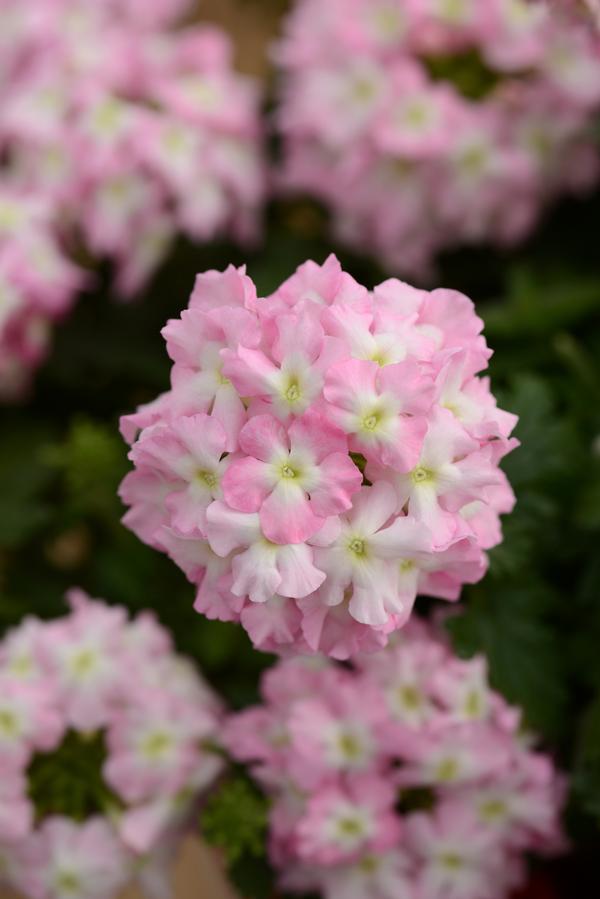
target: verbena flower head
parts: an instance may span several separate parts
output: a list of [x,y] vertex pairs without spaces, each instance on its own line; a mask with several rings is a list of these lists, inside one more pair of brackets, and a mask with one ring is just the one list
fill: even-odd
[[427,273],[438,250],[463,243],[489,241],[501,244],[516,242],[528,234],[548,201],[562,192],[591,186],[598,174],[598,157],[589,127],[600,100],[600,44],[593,28],[564,16],[558,4],[522,0],[332,0],[325,11],[319,0],[296,0],[275,53],[283,77],[278,123],[284,139],[284,162],[281,179],[284,192],[309,192],[330,208],[337,236],[362,252],[371,251],[392,271]]
[[270,797],[270,857],[285,890],[319,894],[329,899],[505,899],[522,878],[526,853],[556,853],[563,845],[559,817],[566,786],[548,756],[533,749],[533,742],[520,731],[520,713],[489,687],[484,659],[459,660],[439,633],[414,619],[381,653],[356,659],[352,669],[319,659],[282,660],[262,677],[262,704],[228,718],[224,741],[234,759],[250,765],[254,777]]
[[143,541],[170,555],[197,587],[196,609],[211,618],[241,621],[258,648],[274,651],[319,651],[340,658],[385,645],[389,634],[406,623],[418,593],[456,600],[464,583],[480,580],[486,569],[486,550],[500,541],[499,513],[510,511],[514,497],[498,462],[517,442],[509,437],[516,418],[498,409],[486,378],[480,376],[490,356],[471,300],[451,290],[421,291],[393,279],[368,292],[330,257],[322,266],[308,261],[270,297],[260,299],[244,269],[199,274],[188,308],[162,330],[173,365],[170,391],[121,421],[134,469],[121,484],[121,497],[129,508],[123,520]]
[[[48,325],[66,311],[82,282],[70,259],[110,259],[115,269],[117,291],[128,298],[138,292],[164,257],[177,234],[201,243],[226,233],[244,241],[257,235],[265,184],[257,84],[233,71],[231,44],[226,34],[214,26],[176,27],[178,15],[189,5],[185,0],[87,2],[81,0],[6,0],[2,6],[3,25],[0,40],[0,245],[0,392],[18,392],[19,374],[37,364]],[[25,208],[16,216],[7,205],[11,197]],[[30,205],[37,211],[33,222],[22,228]]]
[[222,716],[220,703],[188,662],[175,654],[168,634],[147,611],[128,621],[126,610],[102,603],[74,589],[69,595],[71,610],[65,617],[49,622],[28,618],[0,642],[0,879],[30,899],[66,899],[80,896],[109,899],[136,875],[150,888],[158,889],[183,828],[203,791],[215,780],[223,764],[212,748]]

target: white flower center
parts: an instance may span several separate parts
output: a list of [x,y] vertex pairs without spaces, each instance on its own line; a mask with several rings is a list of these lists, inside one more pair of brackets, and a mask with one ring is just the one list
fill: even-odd
[[147,735],[142,744],[141,749],[144,756],[150,760],[157,761],[164,757],[172,747],[173,743],[171,735],[165,731],[159,730]]
[[438,781],[447,783],[455,780],[459,774],[460,768],[459,764],[456,758],[449,756],[440,761],[437,765],[435,771],[435,776]]
[[76,873],[72,870],[67,870],[63,869],[56,872],[55,881],[56,888],[58,893],[74,894],[79,894],[82,886],[80,879]]
[[416,710],[420,708],[423,702],[423,698],[421,693],[415,685],[405,684],[398,689],[398,698],[402,707],[409,710]]
[[9,738],[16,738],[19,734],[19,723],[17,717],[14,712],[9,709],[0,709],[0,734]]
[[70,660],[69,666],[72,674],[77,678],[83,679],[93,671],[97,667],[98,659],[97,653],[92,648],[86,648],[74,653]]
[[421,484],[430,481],[434,480],[434,473],[433,471],[422,466],[417,466],[411,473],[411,478],[414,484]]
[[491,822],[500,820],[506,816],[508,810],[505,802],[500,799],[488,799],[480,805],[479,811],[482,818],[486,821]]
[[461,869],[464,865],[464,860],[458,853],[449,851],[439,855],[438,859],[440,864],[445,868],[451,871],[456,871]]
[[214,473],[207,470],[201,470],[196,473],[196,478],[210,489],[212,489],[217,486],[218,480],[217,476]]
[[348,549],[356,556],[360,557],[364,557],[366,553],[366,547],[365,542],[362,538],[354,537],[349,541],[348,545]]

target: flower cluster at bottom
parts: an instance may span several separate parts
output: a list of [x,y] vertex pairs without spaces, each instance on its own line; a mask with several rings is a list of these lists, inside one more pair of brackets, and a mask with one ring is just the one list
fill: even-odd
[[270,856],[285,890],[318,892],[330,899],[501,899],[522,879],[525,852],[554,853],[562,847],[559,817],[565,786],[549,757],[536,751],[520,726],[520,714],[489,687],[484,659],[459,660],[437,632],[414,620],[379,654],[358,659],[353,669],[310,659],[283,660],[263,677],[263,704],[230,717],[224,739],[234,758],[252,764],[253,774],[272,799],[270,818]]
[[135,875],[141,879],[148,894],[163,894],[169,860],[201,792],[218,776],[223,762],[211,749],[222,712],[218,700],[187,662],[173,653],[169,636],[150,613],[142,613],[130,622],[124,609],[90,599],[79,591],[70,591],[71,614],[49,623],[29,617],[0,643],[0,880],[31,899],[63,899],[75,897],[109,899]]

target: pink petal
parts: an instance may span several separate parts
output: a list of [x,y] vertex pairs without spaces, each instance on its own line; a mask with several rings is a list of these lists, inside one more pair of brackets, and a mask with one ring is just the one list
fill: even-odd
[[219,420],[206,414],[198,414],[191,416],[183,416],[173,423],[172,427],[173,431],[179,438],[184,445],[199,462],[208,466],[216,465],[225,451],[226,435],[224,428]]
[[323,329],[316,315],[307,311],[303,315],[287,314],[280,315],[277,320],[278,335],[273,345],[273,355],[280,362],[288,356],[300,354],[310,361],[314,361],[318,356],[322,348],[324,334]]
[[212,416],[220,422],[224,430],[226,437],[224,451],[229,452],[235,451],[238,446],[238,435],[246,420],[246,411],[243,403],[233,386],[229,384],[224,384],[217,389],[212,409]]
[[235,549],[253,544],[260,537],[260,527],[257,513],[249,514],[230,509],[222,501],[215,501],[208,508],[206,513],[207,523],[207,538],[211,548],[217,555],[225,557]]
[[240,346],[235,353],[227,348],[221,351],[223,362],[222,371],[224,376],[230,379],[241,396],[265,396],[270,394],[273,380],[277,375],[278,369],[261,351],[250,349]]
[[396,495],[388,483],[380,481],[369,487],[363,487],[353,501],[353,512],[351,518],[354,527],[364,535],[373,534],[381,528],[396,511],[397,503]]
[[347,455],[337,452],[330,455],[322,461],[319,467],[319,483],[310,492],[311,506],[316,515],[327,517],[339,514],[351,508],[352,504],[352,496],[362,487],[362,473]]
[[312,510],[311,505],[302,489],[297,485],[280,481],[277,486],[263,504],[260,510],[260,521],[263,532],[268,539],[277,544],[294,544],[303,543],[319,531],[324,522],[322,518],[316,516]]
[[388,527],[379,531],[370,538],[369,545],[373,547],[378,557],[383,559],[394,560],[406,556],[410,557],[419,552],[430,552],[432,548],[432,539],[430,533],[425,525],[408,516],[400,516]]
[[409,512],[411,516],[424,523],[431,533],[435,547],[446,548],[452,541],[456,534],[458,523],[457,516],[445,511],[440,507],[434,486],[426,484],[421,484],[412,491],[409,502]]
[[247,551],[235,556],[232,561],[233,581],[231,589],[234,594],[241,597],[246,596],[253,602],[267,602],[275,593],[281,593],[281,576],[277,566],[278,557],[274,552],[266,548],[254,545]]
[[292,599],[275,596],[263,604],[254,604],[246,606],[241,613],[241,623],[248,633],[253,643],[257,648],[262,649],[270,645],[284,644],[293,642],[300,628],[301,614],[295,603]]
[[264,462],[270,462],[275,452],[279,451],[288,452],[289,447],[286,432],[281,423],[270,414],[257,415],[250,419],[240,432],[239,439],[240,448],[249,455]]
[[277,591],[283,596],[295,598],[302,598],[315,591],[325,581],[325,574],[314,566],[312,558],[312,551],[305,545],[285,546],[279,554],[278,565],[281,576],[281,583]]
[[376,444],[377,451],[376,455],[381,464],[401,473],[406,473],[412,470],[417,464],[420,458],[427,429],[427,420],[423,418],[410,418],[399,415],[395,423],[393,440],[387,441],[379,440]]
[[398,401],[402,411],[414,414],[427,414],[432,404],[435,393],[435,384],[432,377],[428,376],[422,371],[422,367],[414,359],[384,366],[379,372],[378,381],[381,390],[390,392]]
[[333,453],[347,453],[348,449],[346,435],[328,421],[324,414],[311,407],[301,418],[293,422],[289,429],[289,437],[291,449],[308,451],[317,464],[325,458]]
[[376,394],[376,377],[380,369],[376,362],[352,359],[335,365],[328,371],[324,391],[324,395],[327,401],[333,405],[345,410],[353,411],[357,403],[357,397],[364,396],[368,394]]
[[272,482],[268,476],[269,470],[266,464],[254,458],[246,457],[233,462],[226,471],[221,483],[223,494],[228,505],[233,509],[243,512],[257,512],[273,488]]

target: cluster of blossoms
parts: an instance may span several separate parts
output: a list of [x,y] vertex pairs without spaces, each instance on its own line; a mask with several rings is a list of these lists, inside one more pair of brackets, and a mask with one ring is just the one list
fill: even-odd
[[524,238],[547,202],[562,191],[583,189],[593,183],[598,173],[598,156],[589,126],[600,101],[600,42],[593,28],[562,14],[560,9],[540,0],[334,0],[324,7],[318,0],[297,0],[276,53],[283,72],[282,98],[278,119],[286,150],[281,184],[286,191],[309,191],[331,209],[338,237],[362,251],[369,247],[391,270],[427,273],[434,255],[447,246],[484,240],[504,244]]
[[[163,258],[174,237],[181,232],[200,242],[225,232],[246,240],[255,235],[264,189],[258,86],[233,71],[229,38],[215,27],[193,26],[164,30],[187,4],[177,0],[87,2],[83,0],[6,0],[2,5],[2,33],[0,37],[0,279],[0,389],[11,389],[3,369],[28,371],[40,352],[41,338],[37,335],[74,300],[81,279],[69,258],[80,261],[90,255],[114,262],[118,290],[125,296],[135,294]],[[22,216],[12,214],[12,203],[35,207],[34,253],[22,233]],[[18,389],[18,373],[12,379]]]
[[231,716],[225,727],[225,742],[234,758],[251,764],[254,776],[271,798],[269,854],[285,890],[318,893],[330,899],[503,899],[523,877],[525,852],[558,852],[562,846],[559,816],[565,788],[549,757],[532,749],[532,739],[519,732],[520,714],[488,686],[484,659],[459,660],[435,632],[414,620],[380,654],[358,658],[353,669],[313,659],[285,660],[264,675],[262,687],[263,704]]
[[51,324],[69,312],[78,292],[85,283],[85,273],[67,257],[57,237],[54,221],[54,204],[46,197],[25,189],[20,185],[4,183],[0,167],[0,401],[20,396],[26,386],[30,372],[42,361],[48,346]]
[[407,622],[417,593],[455,600],[464,582],[477,582],[486,571],[486,550],[501,541],[499,514],[512,509],[513,493],[497,463],[517,442],[509,437],[516,417],[498,409],[486,378],[479,377],[490,356],[471,300],[452,290],[421,291],[397,280],[386,281],[370,292],[345,273],[333,256],[321,266],[308,261],[270,297],[258,299],[255,287],[243,269],[199,274],[187,309],[162,330],[173,365],[170,390],[121,421],[133,465],[119,492],[128,509],[123,521],[146,543],[167,553],[198,587],[195,608],[209,617],[240,621],[258,648],[274,651],[321,652],[340,658],[385,646],[389,634]]
[[[223,713],[217,700],[189,663],[174,654],[169,636],[149,612],[128,622],[125,610],[92,600],[76,589],[69,594],[71,613],[50,623],[30,617],[0,642],[0,880],[32,899],[109,899],[136,874],[157,896],[168,872],[168,861],[200,793],[217,777],[223,762],[211,749]],[[64,775],[68,781],[59,802],[75,805],[76,815],[58,813],[54,797]],[[96,770],[87,770],[84,759],[92,752]]]
[[577,18],[580,21],[591,21],[600,29],[600,0],[553,0],[554,5],[559,8],[562,12]]

